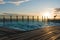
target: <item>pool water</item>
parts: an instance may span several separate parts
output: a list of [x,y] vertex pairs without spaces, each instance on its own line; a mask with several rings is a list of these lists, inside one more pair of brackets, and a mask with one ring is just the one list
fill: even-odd
[[0,27],[4,27],[12,29],[20,30],[21,31],[25,31],[37,29],[43,26],[43,24],[40,20],[39,22],[35,21],[34,22],[30,21],[29,22],[27,21],[13,21],[11,22],[10,21],[3,23],[4,22],[0,22]]
[[41,21],[28,21],[30,22],[26,21],[11,21],[13,22],[7,21],[9,22],[5,21],[7,22],[2,23],[4,22],[0,22],[0,27],[5,27],[11,29],[19,30],[22,31],[26,31],[33,30],[45,27],[50,26],[60,26],[60,23],[58,23],[48,22],[47,25],[44,25],[47,23],[45,23]]

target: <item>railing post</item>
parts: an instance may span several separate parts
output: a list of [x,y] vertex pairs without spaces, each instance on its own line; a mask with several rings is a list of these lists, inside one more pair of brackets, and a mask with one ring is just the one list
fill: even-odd
[[29,23],[29,16],[27,16],[27,20]]
[[34,23],[34,16],[32,16],[32,20]]
[[42,16],[42,22],[45,22],[46,21],[45,16]]
[[42,23],[43,21],[43,15],[42,17]]
[[12,16],[10,16],[10,22],[12,22]]
[[17,22],[18,20],[18,16],[16,16],[17,21],[16,19]]
[[46,21],[45,16],[44,17],[43,21],[45,22]]
[[24,21],[24,16],[22,16],[22,21]]
[[37,22],[39,22],[39,16],[37,16]]
[[3,16],[3,26],[5,26],[5,16]]

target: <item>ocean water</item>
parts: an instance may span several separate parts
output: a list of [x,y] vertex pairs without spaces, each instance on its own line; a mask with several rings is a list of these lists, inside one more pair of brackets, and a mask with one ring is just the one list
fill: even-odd
[[6,28],[18,30],[23,31],[28,31],[37,29],[42,28],[49,26],[60,26],[60,23],[48,22],[47,23],[40,21],[11,21],[13,22],[10,21],[6,22],[8,21],[4,22],[0,22],[0,27],[6,27]]

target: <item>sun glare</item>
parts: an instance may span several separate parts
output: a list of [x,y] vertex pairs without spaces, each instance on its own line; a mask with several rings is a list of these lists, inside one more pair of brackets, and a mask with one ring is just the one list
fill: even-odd
[[48,12],[43,15],[45,16],[50,16],[50,13]]
[[52,16],[50,12],[49,12],[47,12],[42,15],[49,18],[53,17]]

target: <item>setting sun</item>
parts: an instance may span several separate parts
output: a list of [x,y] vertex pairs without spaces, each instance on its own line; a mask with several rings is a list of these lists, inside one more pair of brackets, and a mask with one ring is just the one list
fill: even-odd
[[49,18],[53,17],[52,16],[50,12],[49,12],[47,12],[42,15]]

